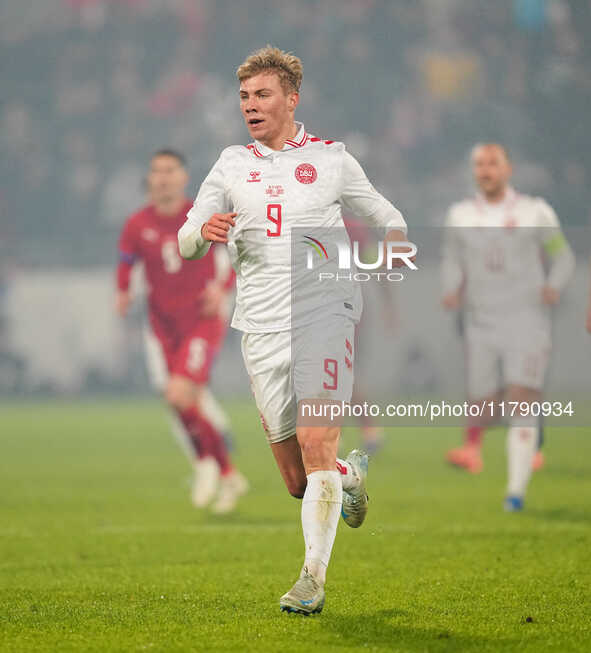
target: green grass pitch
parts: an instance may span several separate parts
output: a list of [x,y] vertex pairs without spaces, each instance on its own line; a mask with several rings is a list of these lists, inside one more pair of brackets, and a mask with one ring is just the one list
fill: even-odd
[[[220,519],[194,510],[189,502],[190,467],[169,434],[165,411],[156,400],[143,402],[28,403],[0,405],[0,651],[240,651],[275,652],[324,651],[591,651],[591,429],[550,429],[546,442],[547,468],[534,476],[524,514],[503,514],[504,434],[499,430],[489,433],[485,446],[485,471],[475,478],[444,466],[443,452],[459,440],[459,429],[390,429],[386,448],[370,463],[370,511],[365,525],[357,531],[340,524],[328,577],[326,606],[322,615],[308,618],[280,613],[277,600],[293,583],[301,565],[303,548],[299,522],[299,504],[283,488],[252,404],[229,405],[236,436],[236,461],[252,481],[252,490],[235,514]],[[345,433],[345,448],[356,444],[356,431]]]

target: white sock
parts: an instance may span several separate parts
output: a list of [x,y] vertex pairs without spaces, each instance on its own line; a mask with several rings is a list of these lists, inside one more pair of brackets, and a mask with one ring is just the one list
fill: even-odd
[[358,487],[360,480],[350,463],[344,460],[337,458],[337,469],[340,474],[343,490],[347,491]]
[[307,485],[302,503],[301,517],[306,551],[304,565],[312,575],[316,577],[320,582],[325,582],[326,573],[335,537],[342,504],[342,485],[339,471],[315,471],[307,476]]
[[508,472],[508,480],[507,495],[512,496],[523,497],[525,493],[532,471],[532,462],[537,447],[538,437],[537,428],[529,426],[518,426],[514,425],[509,428],[507,440]]

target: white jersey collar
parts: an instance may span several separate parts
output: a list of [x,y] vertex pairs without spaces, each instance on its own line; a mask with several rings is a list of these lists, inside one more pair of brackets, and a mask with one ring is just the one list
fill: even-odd
[[476,202],[480,209],[484,209],[488,205],[492,206],[496,206],[500,208],[510,208],[515,202],[518,196],[518,194],[513,187],[507,186],[505,194],[501,202],[497,204],[490,204],[486,199],[483,194],[477,192],[476,198]]
[[[293,139],[287,139],[281,151],[285,151],[296,148],[302,147],[308,140],[309,136],[305,130],[304,124],[296,121],[295,123],[298,128],[298,131],[296,135]],[[257,157],[265,157],[277,151],[268,147],[256,139],[249,147]]]

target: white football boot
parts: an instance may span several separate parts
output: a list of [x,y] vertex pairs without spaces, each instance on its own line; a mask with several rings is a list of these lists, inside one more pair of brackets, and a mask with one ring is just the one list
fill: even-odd
[[365,485],[368,469],[368,462],[369,458],[368,454],[361,450],[355,449],[349,453],[346,459],[354,469],[355,473],[359,479],[359,483],[357,488],[351,490],[343,491],[343,498],[341,515],[346,524],[353,528],[357,528],[362,525],[367,513],[368,507],[368,497]]
[[218,490],[220,475],[219,465],[215,459],[211,456],[197,459],[194,464],[195,476],[193,484],[191,496],[193,505],[198,508],[204,508],[213,500]]
[[246,478],[237,470],[233,470],[231,473],[221,477],[219,484],[219,492],[217,497],[211,508],[212,512],[216,514],[225,514],[233,511],[236,506],[238,499],[249,490],[249,484]]
[[324,585],[308,572],[307,568],[304,568],[300,577],[289,591],[281,597],[279,604],[282,611],[307,615],[321,612],[323,608],[325,600],[325,596]]

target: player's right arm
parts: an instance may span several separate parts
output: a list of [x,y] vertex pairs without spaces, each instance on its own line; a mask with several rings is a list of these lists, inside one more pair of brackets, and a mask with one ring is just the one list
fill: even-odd
[[342,186],[339,200],[343,206],[354,214],[367,220],[371,226],[383,229],[388,233],[392,232],[397,234],[400,240],[406,240],[407,226],[401,213],[382,195],[371,184],[358,161],[348,152],[344,151],[342,162]]
[[116,280],[117,288],[115,302],[115,310],[121,317],[125,316],[131,303],[131,295],[129,289],[131,273],[134,264],[140,257],[138,242],[135,227],[132,219],[128,219],[123,228],[119,240],[119,260],[117,268]]
[[226,243],[229,229],[234,225],[235,213],[230,212],[230,202],[224,174],[224,152],[222,154],[201,185],[193,206],[187,214],[187,220],[178,233],[179,250],[182,256],[187,259],[197,259],[203,257],[208,251],[212,242]]
[[462,297],[462,289],[464,281],[464,274],[461,262],[460,249],[456,222],[454,218],[454,206],[448,212],[443,231],[443,243],[441,269],[441,276],[443,288],[442,301],[442,306],[448,310],[456,310],[461,307]]
[[[404,253],[409,252],[408,260],[414,263],[415,257],[409,255],[413,250],[408,248],[407,235],[407,225],[401,213],[382,195],[371,184],[359,162],[347,151],[343,151],[342,166],[342,186],[339,200],[342,205],[356,215],[365,219],[374,227],[386,231],[383,239],[385,256],[388,249],[387,243],[393,243],[401,245],[392,247],[391,251],[397,253]],[[393,267],[401,267],[407,263],[400,258],[392,260]]]

